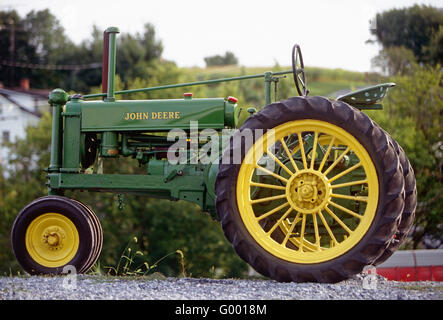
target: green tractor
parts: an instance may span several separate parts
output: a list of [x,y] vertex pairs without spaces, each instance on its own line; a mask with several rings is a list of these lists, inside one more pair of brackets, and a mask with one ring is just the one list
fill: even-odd
[[[63,195],[69,190],[134,194],[173,200],[186,200],[197,204],[221,223],[222,229],[238,255],[260,273],[278,281],[313,282],[338,282],[357,274],[367,265],[377,265],[389,258],[405,239],[413,223],[416,204],[416,189],[414,173],[402,148],[361,109],[382,109],[381,102],[394,83],[386,83],[356,91],[333,100],[318,96],[309,96],[300,46],[295,45],[292,52],[292,70],[114,92],[117,28],[111,27],[104,32],[103,94],[71,95],[60,89],[53,90],[49,97],[52,113],[51,159],[47,172],[48,195],[35,200],[22,209],[14,223],[11,235],[13,251],[22,268],[30,274],[60,274],[66,265],[74,266],[78,273],[86,273],[98,259],[103,241],[101,222],[88,206]],[[243,109],[235,98],[195,98],[187,92],[183,98],[164,100],[117,100],[115,95],[250,79],[264,78],[266,106],[258,112],[253,108]],[[104,161],[130,156],[146,169],[146,174],[118,174],[101,170]],[[299,96],[276,102],[271,102],[271,92],[281,76],[292,73]]]

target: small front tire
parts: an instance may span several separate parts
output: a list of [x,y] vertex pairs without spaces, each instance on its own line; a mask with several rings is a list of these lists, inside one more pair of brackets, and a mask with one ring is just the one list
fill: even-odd
[[77,203],[67,198],[58,196],[46,196],[35,200],[22,209],[14,221],[11,234],[11,240],[13,251],[19,263],[26,272],[32,275],[41,274],[59,274],[63,272],[63,268],[68,265],[75,267],[77,273],[81,273],[88,261],[90,261],[96,244],[94,237],[93,225],[85,209]]

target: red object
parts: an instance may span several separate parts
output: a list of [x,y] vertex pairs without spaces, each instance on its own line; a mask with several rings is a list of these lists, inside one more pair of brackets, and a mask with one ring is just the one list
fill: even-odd
[[377,268],[377,274],[381,275],[389,280],[400,281],[443,281],[443,266],[419,266],[415,267],[403,267],[381,268]]
[[[104,32],[103,48],[102,63],[102,93],[107,93],[108,81],[108,70],[109,50],[109,35],[105,30]],[[104,96],[103,99],[105,98]]]
[[443,249],[430,249],[428,250],[398,250],[388,259],[377,267],[376,272],[389,280],[400,281],[443,281]]
[[187,92],[189,93],[184,93],[184,97],[192,97],[193,95],[193,93]]
[[238,101],[238,99],[234,97],[230,96],[229,95],[228,100],[229,102],[233,103],[237,103]]
[[30,82],[29,78],[24,78],[20,79],[20,89],[26,90],[26,91],[30,89]]

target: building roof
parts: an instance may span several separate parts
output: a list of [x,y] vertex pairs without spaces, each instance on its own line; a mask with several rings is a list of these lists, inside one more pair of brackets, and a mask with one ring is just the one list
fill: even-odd
[[12,88],[0,88],[0,92],[2,90],[12,91],[37,97],[42,99],[46,99],[47,101],[50,91],[51,93],[51,90],[45,89],[36,89],[32,88],[28,89],[24,89],[19,87],[16,87]]
[[47,102],[49,93],[49,90],[36,89],[32,89],[26,90],[19,88],[0,88],[0,95],[18,107],[22,111],[33,115],[37,117],[41,117],[41,113],[32,106],[28,106],[23,103],[19,98],[20,95],[24,95],[30,97],[34,100],[36,100],[39,102]]

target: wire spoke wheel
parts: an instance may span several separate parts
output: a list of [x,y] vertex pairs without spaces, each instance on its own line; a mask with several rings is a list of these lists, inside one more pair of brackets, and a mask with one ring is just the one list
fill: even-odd
[[[367,152],[354,137],[339,127],[326,122],[315,120],[301,120],[286,123],[275,128],[274,132],[265,134],[246,155],[239,173],[237,189],[237,200],[244,223],[257,242],[268,251],[284,260],[300,263],[317,263],[332,259],[342,254],[357,244],[368,229],[375,215],[378,198],[378,183],[376,170]],[[259,175],[265,158],[271,158],[276,168],[280,163],[282,169],[276,174],[280,177]],[[280,144],[279,150],[272,152],[268,139],[271,134]],[[294,137],[295,147],[288,146],[288,142]],[[273,234],[277,229],[281,236],[276,238]],[[272,223],[259,223],[266,219]],[[357,175],[359,180],[350,180]]]
[[[220,163],[215,187],[217,211],[225,234],[237,253],[257,271],[278,281],[315,282],[338,282],[361,272],[364,266],[372,264],[385,250],[394,236],[404,207],[405,181],[398,156],[386,133],[364,114],[343,102],[333,101],[320,97],[294,97],[287,100],[272,104],[248,119],[233,137],[223,157],[230,157],[231,162]],[[248,131],[253,132],[252,145],[244,137]],[[241,153],[241,162],[235,162],[234,154]]]

